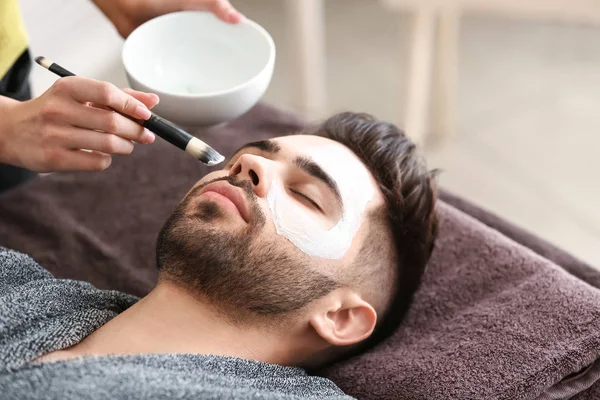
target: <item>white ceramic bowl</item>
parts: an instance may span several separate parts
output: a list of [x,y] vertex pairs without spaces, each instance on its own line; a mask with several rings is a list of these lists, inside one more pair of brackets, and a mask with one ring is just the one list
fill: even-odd
[[248,111],[263,95],[271,80],[275,59],[275,45],[267,31],[256,23],[247,19],[236,25],[224,23],[208,12],[184,11],[161,16],[145,23],[136,29],[126,40],[122,52],[122,59],[130,86],[137,90],[155,93],[160,96],[160,102],[153,111],[164,118],[185,126],[210,126],[233,120]]

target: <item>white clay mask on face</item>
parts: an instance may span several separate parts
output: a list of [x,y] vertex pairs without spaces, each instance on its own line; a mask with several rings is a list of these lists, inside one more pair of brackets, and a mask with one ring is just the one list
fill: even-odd
[[328,259],[341,259],[351,247],[352,241],[362,222],[363,216],[367,205],[374,195],[375,190],[372,184],[370,175],[366,168],[355,159],[350,159],[347,149],[329,146],[306,149],[305,153],[331,176],[338,186],[343,204],[342,216],[335,226],[328,230],[313,216],[307,214],[306,208],[290,196],[280,180],[273,180],[267,198],[268,204],[271,211],[277,234],[285,237],[307,255]]

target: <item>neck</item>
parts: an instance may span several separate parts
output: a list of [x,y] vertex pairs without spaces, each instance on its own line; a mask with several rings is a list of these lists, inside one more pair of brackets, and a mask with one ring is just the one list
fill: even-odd
[[153,291],[134,305],[97,330],[72,349],[78,355],[88,355],[150,353],[188,353],[227,356],[249,359],[283,365],[295,365],[301,360],[296,356],[308,350],[299,345],[303,340],[287,330],[284,335],[280,330],[236,325],[217,313],[213,307],[206,303],[199,301],[182,289],[167,282],[160,282]]

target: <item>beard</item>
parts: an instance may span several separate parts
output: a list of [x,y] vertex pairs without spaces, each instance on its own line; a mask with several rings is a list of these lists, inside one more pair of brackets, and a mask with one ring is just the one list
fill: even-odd
[[[236,320],[240,320],[252,315],[279,315],[294,312],[339,287],[336,281],[318,272],[311,259],[288,243],[282,243],[282,239],[265,233],[266,218],[259,206],[250,182],[237,180],[233,177],[224,177],[207,182],[190,192],[168,219],[160,231],[157,242],[156,255],[160,278],[170,281],[207,301]],[[243,190],[248,204],[249,214],[249,224],[237,231],[229,232],[219,228],[219,222],[225,215],[222,209],[212,201],[201,202],[194,210],[189,210],[191,202],[206,185],[222,180]]]

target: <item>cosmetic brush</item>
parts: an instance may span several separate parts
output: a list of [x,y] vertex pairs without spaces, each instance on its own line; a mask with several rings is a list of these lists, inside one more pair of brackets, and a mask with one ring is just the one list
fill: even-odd
[[[114,111],[140,124],[145,128],[177,147],[183,150],[208,166],[214,166],[224,161],[224,157],[211,147],[199,139],[190,134],[169,121],[158,116],[152,113],[149,119],[142,122],[110,108]],[[57,75],[61,77],[74,76],[76,75],[44,57],[39,56],[35,60],[38,64]]]

